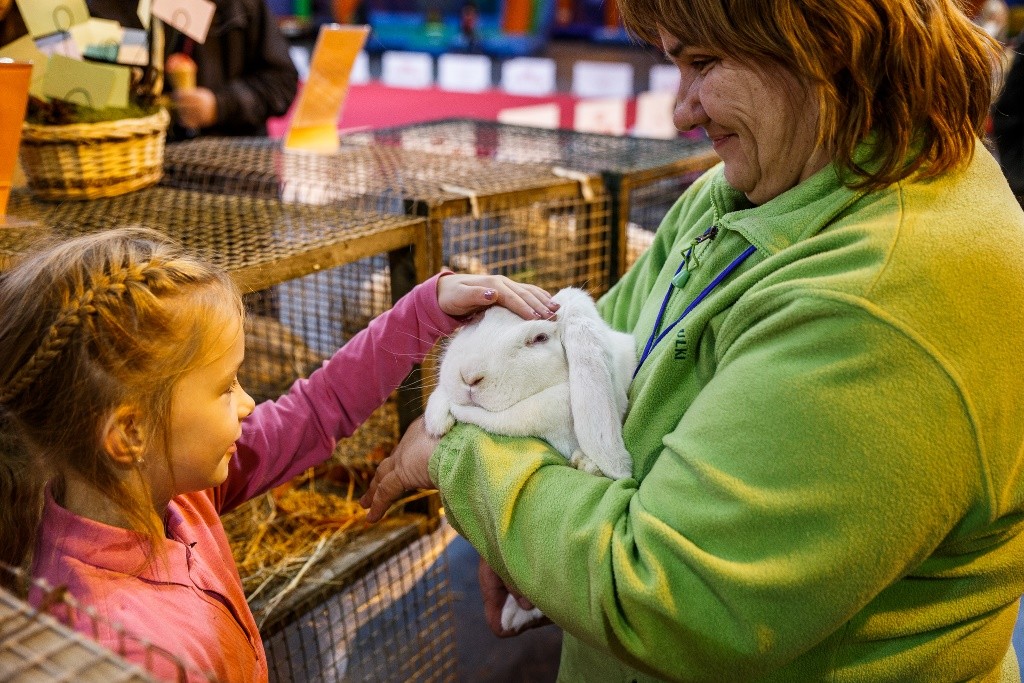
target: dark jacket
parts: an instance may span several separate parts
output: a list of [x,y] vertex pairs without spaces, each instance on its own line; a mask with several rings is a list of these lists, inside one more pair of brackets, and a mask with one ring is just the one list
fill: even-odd
[[[205,44],[193,43],[171,26],[165,26],[165,50],[167,55],[179,51],[189,52],[197,65],[197,85],[208,88],[216,95],[218,124],[202,130],[203,135],[265,135],[267,118],[286,114],[296,94],[298,75],[288,51],[288,46],[264,0],[214,0],[216,8]],[[121,0],[86,0],[92,16],[116,20],[126,27],[141,28],[134,3]],[[182,131],[178,129],[168,132],[172,139],[181,137]]]
[[997,148],[1001,167],[1014,193],[1020,198],[1024,193],[1024,55],[1020,51],[1022,47],[1018,46],[1018,51],[1014,58],[1006,77],[1003,89],[992,111],[993,135]]

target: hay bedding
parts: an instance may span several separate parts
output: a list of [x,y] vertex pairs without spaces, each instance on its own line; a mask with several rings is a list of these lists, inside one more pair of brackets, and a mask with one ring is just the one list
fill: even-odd
[[[349,438],[342,440],[332,458],[322,465],[225,515],[222,520],[241,578],[246,597],[251,605],[257,598],[261,606],[255,614],[257,623],[261,625],[301,582],[310,569],[336,554],[369,526],[357,499],[366,489],[378,463],[392,451],[397,442],[397,418],[394,403],[389,401]],[[418,494],[399,502],[398,507],[425,494]]]

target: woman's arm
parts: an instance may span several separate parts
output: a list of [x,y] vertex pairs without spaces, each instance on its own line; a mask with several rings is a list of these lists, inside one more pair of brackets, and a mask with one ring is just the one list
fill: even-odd
[[[501,576],[570,634],[637,667],[667,678],[698,678],[712,670],[723,680],[754,678],[784,667],[830,636],[890,584],[921,563],[963,515],[979,478],[976,447],[966,419],[950,419],[962,413],[961,398],[940,367],[903,333],[842,301],[804,297],[784,304],[728,344],[717,372],[663,440],[663,449],[643,483],[609,480],[573,470],[543,442],[492,436],[472,427],[458,426],[441,443],[430,464],[449,519]],[[641,425],[645,416],[630,414]]]

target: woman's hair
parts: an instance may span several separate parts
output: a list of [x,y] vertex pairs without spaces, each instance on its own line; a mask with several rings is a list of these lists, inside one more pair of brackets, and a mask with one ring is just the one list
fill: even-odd
[[[852,186],[876,190],[918,172],[924,177],[935,176],[969,161],[987,118],[1000,51],[999,44],[972,23],[952,0],[620,0],[620,9],[627,28],[641,38],[659,46],[659,27],[685,45],[699,46],[755,64],[774,63],[807,80],[816,91],[820,112],[818,139],[841,169],[853,173]],[[874,134],[871,157],[854,160],[856,147]]]
[[130,406],[140,418],[141,453],[167,456],[170,436],[167,431],[173,385],[182,375],[203,364],[212,327],[242,313],[241,297],[226,272],[189,256],[160,233],[144,229],[117,229],[50,243],[26,255],[0,277],[0,494],[5,502],[0,508],[0,559],[16,567],[28,563],[40,519],[44,484],[51,479],[57,492],[64,473],[75,473],[120,508],[134,529],[151,539],[150,553],[163,535],[153,514],[151,500],[133,498],[104,446],[104,426],[117,409]]

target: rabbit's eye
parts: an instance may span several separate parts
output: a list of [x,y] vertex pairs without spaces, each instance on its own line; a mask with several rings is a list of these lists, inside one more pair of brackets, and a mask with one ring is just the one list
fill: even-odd
[[542,344],[548,341],[550,337],[547,333],[539,333],[531,339],[527,341],[527,346],[532,346],[538,344]]

